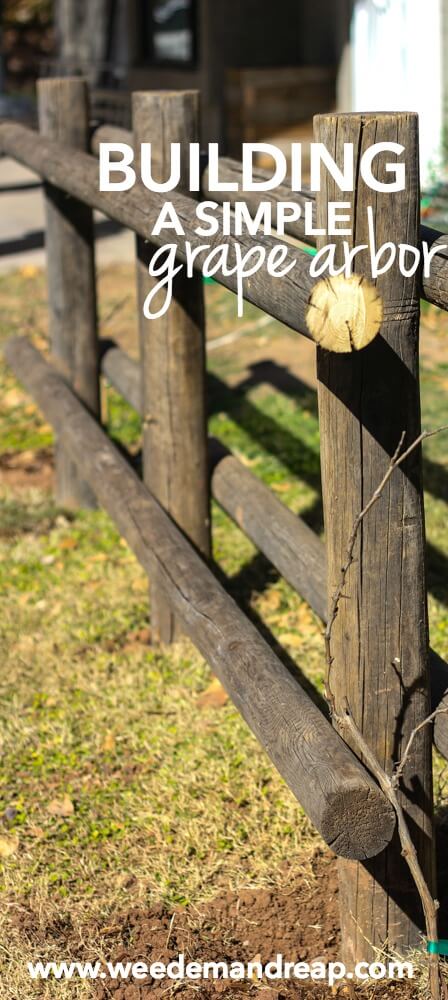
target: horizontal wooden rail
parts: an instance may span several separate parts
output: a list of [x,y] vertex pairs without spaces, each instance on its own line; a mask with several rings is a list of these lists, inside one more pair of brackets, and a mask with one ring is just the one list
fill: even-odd
[[101,368],[102,373],[125,400],[139,415],[143,417],[143,409],[140,365],[112,340],[102,338],[100,342]]
[[[98,191],[97,169],[92,158],[83,153],[73,156],[71,166],[67,161],[68,153],[53,143],[51,149],[44,148],[47,144],[32,131],[24,126],[7,123],[0,123],[0,153],[11,155],[44,178],[129,228],[146,239],[150,239],[152,227],[163,204],[163,199],[137,184],[131,192],[120,194],[120,199],[113,193]],[[309,275],[309,259],[298,249],[290,248],[288,260],[296,260],[295,271],[280,280],[271,278],[263,268],[251,279],[250,286],[245,288],[245,298],[273,317],[306,336],[310,336],[306,321],[309,298],[315,282]],[[441,249],[432,259],[430,277],[423,277],[422,295],[429,302],[448,311],[448,251]],[[245,199],[253,213],[261,200],[268,200],[274,205],[281,201],[290,201],[303,207],[307,201],[315,202],[311,192],[293,192],[283,185],[274,192],[263,193],[262,197],[256,193],[240,193],[239,198]],[[171,199],[179,213],[193,246],[198,246],[200,242],[194,231],[194,207],[191,199],[173,193]],[[123,129],[102,126],[94,132],[91,148],[97,153],[101,141],[132,141],[132,133]],[[223,182],[241,179],[241,164],[224,157],[220,162]],[[448,245],[448,235],[422,225],[421,236],[431,247]],[[315,246],[315,238],[304,233],[303,219],[286,225],[286,232],[311,246]],[[216,274],[217,281],[236,292],[235,277]],[[218,192],[213,194],[214,201],[235,200],[235,193]],[[265,236],[262,241],[267,248],[278,246],[280,241]],[[254,243],[251,237],[240,237],[240,244],[248,249]],[[207,171],[204,176],[204,194],[212,196],[207,187]],[[166,244],[166,239],[158,237],[152,240],[158,245]],[[197,268],[201,269],[203,257],[197,257]],[[273,298],[273,281],[279,293]],[[259,168],[258,173],[262,178],[267,173]]]
[[[216,438],[209,438],[212,496],[295,590],[325,623],[327,616],[326,581],[327,575],[324,544],[302,519],[288,510],[266,485],[236,458]],[[112,341],[102,341],[102,372],[132,407],[142,414],[139,365]],[[439,752],[448,759],[448,665],[435,651],[430,650],[432,711],[445,706],[447,713],[437,716],[434,728],[434,742]]]
[[[194,250],[204,246],[204,239],[197,236],[196,204],[192,198],[172,192],[170,199],[184,227],[185,239],[172,235],[168,241],[166,233],[154,238],[152,232],[166,199],[164,195],[151,192],[138,182],[129,192],[103,192],[99,191],[98,162],[92,155],[66,150],[59,144],[43,138],[24,126],[5,122],[0,124],[0,150],[16,159],[50,183],[114,219],[157,246],[164,246],[169,242],[180,242],[179,260],[186,260],[182,245],[188,240]],[[292,329],[310,338],[306,318],[311,294],[317,282],[309,275],[309,256],[299,248],[290,247],[282,268],[294,263],[292,271],[281,279],[270,276],[264,266],[244,284],[244,298]],[[237,276],[219,271],[215,275],[216,280],[232,291],[237,292]],[[254,247],[254,238],[247,234],[237,240],[243,253]],[[233,237],[222,238],[219,242],[230,246],[229,263],[232,268],[236,263]],[[263,237],[263,246],[267,252],[284,245],[274,237]],[[195,259],[195,269],[201,271],[208,252],[202,251]],[[346,319],[351,320],[352,312],[349,308]]]
[[[313,227],[316,228],[316,210],[315,193],[305,190],[298,192],[293,191],[283,184],[270,192],[258,192],[211,191],[209,187],[208,169],[205,169],[202,181],[202,192],[204,196],[221,204],[227,200],[233,203],[237,200],[244,200],[254,217],[261,201],[268,201],[273,207],[273,224],[276,224],[275,208],[280,203],[287,202],[301,208],[301,217],[297,221],[285,221],[285,233],[312,247],[316,247],[316,236],[305,232],[304,210],[307,203],[311,204]],[[440,249],[434,256],[431,263],[429,276],[422,275],[422,296],[426,301],[448,311],[448,244],[448,235],[425,225],[420,226],[420,240],[427,242],[429,249],[440,245]],[[230,158],[221,158],[219,162],[221,183],[235,183],[242,184],[242,164]],[[267,170],[258,167],[254,172],[254,179],[264,180],[271,176]],[[132,141],[132,133],[128,132],[122,141]],[[328,242],[332,243],[332,238],[328,237]]]
[[[268,202],[275,208],[281,202],[289,202],[301,208],[302,216],[299,220],[285,223],[285,232],[297,239],[313,247],[317,244],[315,236],[306,234],[303,213],[307,202],[311,202],[314,224],[316,219],[315,196],[311,191],[292,192],[285,183],[277,187],[274,191],[256,192],[215,191],[210,189],[208,167],[206,167],[202,176],[202,193],[206,198],[221,204],[225,201],[229,201],[233,204],[236,200],[244,200],[254,217],[261,201]],[[101,143],[123,143],[134,147],[134,137],[132,131],[108,125],[102,125],[95,130],[91,139],[91,153],[98,157]],[[219,174],[221,183],[230,185],[236,183],[241,187],[242,183],[242,164],[232,158],[222,157],[219,160]],[[272,175],[264,168],[254,168],[254,179],[262,182]],[[111,154],[111,161],[119,161],[121,154]],[[274,213],[273,218],[274,224],[277,218]]]
[[326,618],[326,566],[324,546],[318,537],[303,520],[282,504],[272,491],[216,438],[209,437],[209,450],[212,496],[295,590],[303,597],[324,622]]
[[[98,163],[92,155],[66,150],[57,143],[43,138],[24,126],[8,122],[0,123],[0,151],[11,156],[40,175],[43,179],[105,214],[158,246],[166,246],[166,236],[152,237],[152,231],[165,201],[162,195],[150,192],[139,183],[129,192],[100,192],[98,186]],[[281,279],[270,276],[264,266],[244,284],[244,298],[277,320],[310,339],[307,317],[311,295],[317,281],[309,275],[309,256],[298,248],[290,246],[284,266],[294,263],[292,271]],[[424,286],[425,298],[448,310],[448,259],[442,251],[433,258],[431,277]],[[195,201],[188,197],[172,193],[171,200],[184,226],[185,236],[194,250],[204,245],[196,233]],[[235,274],[228,275],[219,270],[214,277],[233,292],[237,292],[237,279]],[[273,237],[263,237],[263,245],[268,252],[284,244]],[[244,254],[254,246],[254,238],[247,235],[238,240]],[[200,272],[207,254],[204,250],[195,258],[195,268]],[[233,241],[231,237],[222,240],[230,244],[230,264],[236,263],[232,254]],[[347,302],[347,323],[352,320],[351,302]],[[391,307],[385,306],[384,318],[395,312]],[[180,260],[186,260],[181,243],[178,256]],[[443,243],[444,237],[436,232],[437,242]],[[338,309],[338,322],[342,324],[340,303]]]
[[[305,224],[304,213],[306,204],[310,202],[314,229],[316,226],[316,205],[314,192],[305,190],[298,192],[292,191],[285,185],[278,186],[273,192],[258,192],[210,191],[209,186],[208,169],[205,169],[202,181],[202,192],[204,196],[221,204],[227,200],[233,203],[237,200],[244,200],[254,217],[261,201],[268,201],[273,207],[273,224],[276,224],[275,208],[280,203],[287,202],[301,208],[301,217],[297,221],[285,221],[285,233],[312,247],[316,247],[316,236],[305,232]],[[429,276],[422,275],[422,296],[426,301],[448,311],[448,244],[448,235],[425,225],[420,226],[420,240],[427,242],[429,249],[439,245],[440,249],[432,258]],[[224,183],[235,183],[242,184],[242,164],[230,158],[221,158],[219,162],[220,170],[220,180]],[[263,180],[269,178],[269,172],[261,168],[254,170],[254,179]],[[128,138],[121,141],[132,141],[132,133],[124,133]],[[332,243],[332,238],[328,237],[328,242]]]
[[[92,154],[99,157],[100,147],[101,143],[105,142],[110,143],[124,143],[133,146],[133,132],[118,126],[108,124],[97,127],[92,133],[90,147]],[[115,159],[120,159],[119,154]],[[110,158],[114,160],[114,155]]]
[[[326,592],[327,567],[324,544],[300,517],[292,513],[255,474],[248,469],[219,442],[212,438],[210,442],[210,453],[212,466],[212,496],[280,573],[296,592],[302,596],[324,623],[327,619]],[[430,650],[432,711],[445,706],[447,714],[438,716],[434,728],[434,742],[439,752],[448,760],[448,665],[434,650]]]
[[6,343],[5,358],[52,424],[56,424],[68,450],[149,576],[156,571],[173,609],[202,655],[207,659],[237,707],[321,835],[336,853],[349,858],[375,857],[390,842],[396,824],[392,809],[375,782],[238,606],[219,583],[214,574],[132,470],[124,458],[60,376],[26,338],[16,338]]
[[[268,202],[274,207],[273,220],[274,226],[276,221],[275,208],[279,203],[289,202],[301,208],[302,214],[300,220],[285,222],[285,233],[312,247],[316,247],[316,236],[305,233],[303,212],[307,203],[312,203],[312,214],[314,227],[316,222],[315,196],[313,192],[305,190],[298,192],[293,191],[285,184],[278,186],[275,190],[261,193],[238,191],[212,191],[209,186],[208,169],[204,170],[202,181],[202,193],[206,198],[221,204],[225,201],[233,202],[244,200],[254,217],[261,201]],[[431,248],[438,244],[441,248],[431,261],[430,275],[422,278],[422,296],[427,301],[443,309],[448,311],[448,250],[444,250],[442,246],[448,246],[448,235],[421,224],[420,235],[422,241],[426,241]],[[96,129],[91,139],[91,150],[98,157],[101,142],[122,142],[133,146],[133,135],[131,131],[104,125]],[[234,159],[223,157],[219,160],[220,181],[224,183],[242,185],[242,164]],[[270,172],[262,168],[255,168],[254,179],[265,180],[271,176]]]
[[[233,204],[237,200],[244,200],[254,217],[261,202],[269,202],[273,208],[272,220],[275,227],[277,220],[275,210],[279,203],[290,203],[301,209],[301,218],[296,221],[285,220],[285,232],[296,239],[301,241],[312,247],[316,247],[316,236],[305,233],[305,221],[304,216],[305,206],[310,202],[314,229],[316,221],[316,208],[315,195],[309,191],[294,192],[285,184],[280,185],[273,190],[264,192],[222,191],[216,192],[209,189],[209,172],[206,168],[202,177],[202,192],[205,197],[221,204],[225,201],[229,201]],[[242,164],[235,160],[228,158],[220,158],[219,163],[220,182],[225,183],[242,185]],[[264,181],[270,177],[269,171],[262,168],[256,168],[253,172],[255,181]]]

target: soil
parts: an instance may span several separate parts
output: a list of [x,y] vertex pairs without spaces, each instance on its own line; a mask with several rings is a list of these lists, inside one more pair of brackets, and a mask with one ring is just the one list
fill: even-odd
[[[158,904],[146,910],[132,909],[114,927],[103,931],[110,961],[123,962],[167,963],[183,953],[188,961],[259,961],[266,963],[280,953],[286,961],[340,961],[340,944],[336,861],[329,852],[318,850],[307,864],[309,874],[285,872],[284,889],[243,890],[238,893],[225,892],[199,908],[192,906],[171,910]],[[144,981],[130,985],[106,980],[98,988],[98,1000],[142,1000],[148,996],[148,988],[155,1000],[173,992],[180,997],[191,997],[192,990],[206,1000],[213,997],[234,998],[258,997],[262,1000],[300,1000],[326,1000],[330,996],[367,996],[351,984],[331,988],[327,985],[268,982],[254,984],[223,981],[178,983]],[[414,985],[388,982],[369,991],[369,996],[377,998],[394,996],[409,1000],[419,996]]]
[[[113,962],[170,962],[183,952],[188,961],[260,961],[264,963],[281,953],[286,961],[339,961],[342,952],[339,928],[337,872],[335,858],[329,852],[319,851],[307,862],[305,868],[284,870],[281,888],[218,892],[214,899],[203,905],[171,908],[157,902],[146,909],[134,908],[115,916],[113,926],[92,928],[92,940],[102,936],[104,957]],[[330,996],[390,998],[413,1000],[420,995],[413,983],[382,983],[365,992],[349,983],[330,990],[328,985],[226,983],[155,983],[126,984],[105,980],[97,988],[97,1000],[146,1000],[149,994],[156,1000],[173,993],[182,998],[195,993],[205,1000],[250,997],[265,1000],[325,1000]],[[315,349],[306,340],[285,335],[271,344],[260,337],[259,341],[241,339],[238,343],[240,370],[228,379],[230,383],[241,388],[258,385],[293,391],[301,383],[305,391],[315,387]],[[54,474],[54,459],[50,449],[28,452],[8,452],[0,456],[0,481],[16,493],[31,487],[51,491]],[[446,356],[444,342],[437,320],[433,329],[432,314],[424,318],[423,359],[426,363],[436,363]],[[78,939],[79,928],[57,926],[41,928],[47,938],[54,936],[61,951],[64,939],[67,954]],[[22,910],[21,929],[32,939],[36,937],[36,916],[29,912],[29,926]],[[448,913],[448,890],[442,889],[442,900]],[[447,871],[438,883],[443,887],[448,885]],[[88,940],[88,928],[82,928],[84,940]],[[441,931],[448,936],[448,926]],[[447,859],[446,850],[440,856]]]
[[5,452],[0,455],[0,481],[2,485],[13,491],[20,491],[35,487],[49,493],[52,488],[54,481],[54,457],[52,449],[45,449],[19,452],[15,451]]

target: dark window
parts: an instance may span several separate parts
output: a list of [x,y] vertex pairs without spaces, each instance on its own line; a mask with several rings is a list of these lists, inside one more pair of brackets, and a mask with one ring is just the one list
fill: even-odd
[[196,59],[196,52],[197,44],[196,33],[195,0],[144,0],[145,18],[146,59],[156,64],[193,64]]

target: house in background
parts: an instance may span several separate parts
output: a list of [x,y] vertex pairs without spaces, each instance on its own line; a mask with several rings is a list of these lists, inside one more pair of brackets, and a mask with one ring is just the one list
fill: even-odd
[[[5,72],[11,92],[19,92],[22,71],[25,90],[31,84],[30,71],[40,61],[42,74],[83,73],[89,77],[94,92],[96,117],[130,126],[130,91],[137,89],[200,89],[202,96],[204,142],[216,140],[237,156],[241,141],[266,139],[287,146],[291,140],[310,140],[312,114],[329,110],[412,110],[420,114],[422,178],[428,184],[446,156],[445,123],[448,87],[448,0],[274,0],[52,0],[57,40],[56,52],[46,60],[43,47],[35,45],[34,61],[24,57],[24,36],[35,39],[37,24],[8,24],[14,10],[51,12],[50,0],[0,0],[8,43]],[[51,44],[50,27],[45,26],[45,47]]]
[[[337,20],[337,7],[342,0],[316,0],[312,4],[304,0],[190,0],[67,0],[58,0],[59,62],[64,72],[87,71],[103,100],[105,86],[124,93],[139,89],[179,89],[198,88],[202,94],[204,141],[218,140],[233,149],[244,139],[269,137],[274,129],[282,129],[312,118],[313,113],[334,108],[336,91],[335,81]],[[84,17],[79,16],[84,4]]]
[[350,17],[349,58],[345,61],[347,71],[341,83],[338,101],[350,110],[361,111],[392,111],[405,110],[418,112],[420,117],[420,152],[422,181],[427,184],[440,173],[440,168],[446,158],[446,140],[445,129],[448,89],[448,0],[355,0]]
[[[309,138],[311,115],[334,108],[347,111],[406,110],[419,112],[422,181],[428,185],[446,157],[445,127],[448,90],[448,0],[329,0],[199,0],[140,0],[134,1],[134,24],[137,28],[130,51],[129,80],[131,86],[162,86],[175,78],[175,85],[199,86],[204,96],[206,138],[225,137],[233,153],[243,139],[280,138]],[[146,11],[143,30],[139,18]]]

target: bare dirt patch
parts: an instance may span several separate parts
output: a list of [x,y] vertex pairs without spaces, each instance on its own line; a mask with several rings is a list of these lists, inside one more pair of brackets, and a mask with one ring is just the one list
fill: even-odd
[[36,488],[48,493],[52,490],[54,482],[54,457],[52,449],[44,448],[39,450],[27,451],[8,451],[0,455],[0,481],[2,486],[13,491],[27,490],[31,488]]
[[[147,909],[131,909],[109,932],[108,943],[113,962],[162,962],[167,964],[183,953],[188,961],[243,962],[258,961],[264,964],[281,954],[285,961],[340,961],[340,942],[336,861],[328,852],[318,850],[310,862],[308,875],[285,871],[284,888],[224,892],[203,906],[171,910],[160,904]],[[334,995],[358,996],[352,984],[331,989],[326,983],[310,985],[273,981],[242,983],[225,981],[186,983],[164,981],[127,985],[110,980],[102,982],[98,991],[98,1000],[143,1000],[149,993],[156,998],[175,992],[176,996],[192,996],[192,990],[206,1000],[213,997],[258,997],[262,1000],[286,1000],[312,997],[316,1000]],[[414,985],[389,982],[368,995],[377,997],[394,995],[410,999],[419,996]]]

